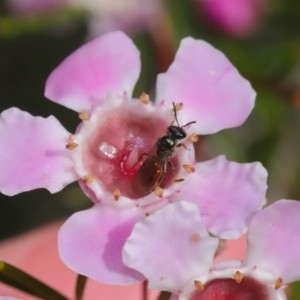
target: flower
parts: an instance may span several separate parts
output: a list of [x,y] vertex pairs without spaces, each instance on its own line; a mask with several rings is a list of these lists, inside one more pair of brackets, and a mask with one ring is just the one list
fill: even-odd
[[95,39],[78,49],[61,63],[51,74],[47,80],[45,94],[51,100],[77,111],[82,121],[73,135],[67,132],[53,115],[47,118],[34,117],[16,108],[7,109],[0,116],[0,163],[2,171],[0,175],[0,189],[3,194],[10,195],[37,188],[45,188],[54,193],[77,179],[83,190],[95,204],[92,208],[76,213],[68,219],[59,232],[59,249],[62,260],[73,270],[104,283],[126,285],[140,282],[145,279],[141,274],[123,265],[121,250],[135,223],[169,203],[189,199],[197,204],[202,212],[205,225],[213,233],[224,238],[236,238],[245,232],[254,214],[264,205],[267,173],[260,163],[241,164],[228,161],[222,156],[203,163],[195,163],[190,138],[182,140],[187,149],[179,147],[171,161],[176,170],[168,167],[162,182],[155,192],[147,191],[143,194],[136,195],[133,186],[141,154],[150,152],[159,137],[166,135],[166,129],[174,119],[173,103],[183,102],[183,108],[177,115],[181,126],[192,121],[198,121],[184,128],[188,137],[196,137],[192,134],[207,134],[242,124],[253,108],[255,93],[248,82],[241,76],[224,55],[205,42],[188,38],[182,41],[174,62],[167,72],[158,76],[156,102],[147,104],[148,96],[144,93],[140,100],[130,98],[140,71],[139,52],[129,38],[121,32],[112,32]]
[[209,236],[204,229],[197,207],[191,203],[183,202],[171,204],[136,224],[124,247],[123,252],[124,261],[126,265],[139,271],[149,280],[149,289],[166,290],[174,293],[172,300],[199,300],[228,299],[282,300],[286,299],[283,288],[286,284],[300,279],[299,263],[300,259],[299,246],[300,238],[299,234],[300,226],[300,202],[293,200],[280,200],[256,214],[250,225],[247,238],[248,246],[247,256],[244,261],[230,260],[224,260],[213,264],[213,258],[217,245],[217,240]]
[[157,17],[161,14],[162,8],[159,0],[151,0],[153,1],[142,0],[68,0],[70,7],[83,9],[90,13],[89,26],[89,35],[92,37],[114,30],[120,29],[126,32],[135,33],[146,28],[157,21]]
[[245,36],[253,33],[257,28],[259,24],[260,19],[264,9],[265,0],[197,0],[198,5],[207,21],[219,29],[232,35],[239,36]]

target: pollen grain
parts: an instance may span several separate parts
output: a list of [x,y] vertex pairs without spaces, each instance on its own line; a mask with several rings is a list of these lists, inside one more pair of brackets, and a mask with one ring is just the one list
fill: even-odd
[[241,283],[243,278],[243,274],[239,271],[236,271],[234,275],[235,282],[236,281],[239,285]]
[[83,121],[89,121],[90,119],[89,115],[85,112],[82,112],[78,114],[80,120],[81,119]]
[[191,134],[187,139],[188,142],[195,143],[199,140],[199,137],[194,133],[195,134]]
[[150,101],[150,98],[148,94],[144,92],[143,91],[139,99],[145,104],[147,105]]
[[67,148],[65,149],[72,150],[79,146],[79,144],[72,142],[68,142],[65,147]]
[[121,195],[121,192],[119,188],[116,188],[114,191],[113,195],[115,200],[118,201]]
[[275,286],[274,285],[275,290],[279,289],[283,284],[283,279],[279,277],[276,281]]
[[83,180],[85,184],[88,184],[92,182],[94,178],[94,175],[92,174],[88,174],[84,176],[83,175]]
[[184,164],[183,167],[186,171],[191,173],[195,172],[195,168],[191,165],[187,164]]
[[160,198],[164,197],[163,196],[164,191],[161,187],[157,186],[156,185],[154,192],[155,190],[155,194]]
[[181,103],[176,103],[175,106],[176,111],[179,111],[183,109],[183,103],[179,102]]
[[203,283],[201,281],[195,280],[194,282],[194,286],[198,289],[202,291],[204,291],[205,288],[204,287]]

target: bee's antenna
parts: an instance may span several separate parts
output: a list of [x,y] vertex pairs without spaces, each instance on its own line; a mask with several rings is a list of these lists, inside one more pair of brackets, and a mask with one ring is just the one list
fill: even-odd
[[176,106],[175,108],[175,104],[173,101],[173,106],[175,119],[177,123],[178,127],[180,127],[177,117]]
[[182,126],[181,128],[185,127],[191,124],[196,123],[196,121],[191,121],[193,122],[190,122]]

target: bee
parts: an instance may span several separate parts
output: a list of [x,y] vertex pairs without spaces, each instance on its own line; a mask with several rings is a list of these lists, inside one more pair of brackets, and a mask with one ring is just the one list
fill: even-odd
[[177,142],[185,138],[186,138],[186,133],[183,128],[193,123],[197,123],[194,121],[190,122],[180,127],[178,120],[175,105],[173,102],[174,115],[177,125],[172,125],[167,128],[166,135],[159,137],[156,143],[150,152],[151,153],[143,153],[138,161],[138,163],[141,161],[143,156],[147,156],[147,157],[140,167],[132,181],[132,190],[135,196],[143,197],[152,192],[156,187],[160,185],[166,173],[167,169],[167,164],[174,169],[174,167],[171,162],[171,158],[175,152],[176,148],[185,145]]

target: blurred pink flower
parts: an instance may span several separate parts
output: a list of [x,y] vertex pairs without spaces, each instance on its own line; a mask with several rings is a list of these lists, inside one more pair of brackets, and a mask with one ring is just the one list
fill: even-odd
[[259,212],[254,217],[250,225],[247,239],[248,243],[248,251],[244,261],[232,260],[223,260],[213,264],[213,258],[217,245],[217,239],[210,237],[203,226],[197,207],[191,203],[183,202],[171,204],[136,224],[123,249],[124,264],[142,273],[149,281],[149,288],[169,291],[174,293],[172,300],[197,300],[224,299],[225,294],[227,299],[286,300],[284,289],[286,284],[300,279],[299,265],[300,261],[299,242],[300,218],[300,202],[292,200],[280,200]]
[[[144,276],[124,266],[122,261],[121,250],[135,223],[149,214],[171,202],[186,200],[196,203],[202,213],[205,226],[211,232],[223,238],[237,238],[245,232],[254,214],[264,205],[267,173],[260,163],[240,164],[228,161],[222,156],[203,163],[195,163],[193,152],[179,147],[172,159],[175,170],[168,168],[160,187],[164,189],[161,194],[149,193],[135,195],[133,180],[137,171],[135,165],[141,153],[149,153],[159,137],[165,135],[166,129],[174,119],[173,102],[184,102],[184,109],[177,114],[181,125],[197,120],[197,123],[185,128],[187,133],[207,134],[242,124],[254,106],[255,92],[223,54],[204,41],[187,38],[182,41],[174,62],[167,72],[158,76],[156,102],[148,105],[137,99],[130,99],[140,71],[139,52],[130,39],[121,32],[114,32],[102,36],[81,47],[67,58],[52,72],[47,81],[45,94],[49,99],[79,112],[83,122],[79,125],[75,134],[68,133],[53,115],[47,118],[34,117],[16,108],[7,109],[0,116],[0,165],[2,171],[0,175],[0,189],[3,194],[10,195],[37,188],[45,188],[54,193],[77,179],[83,190],[96,204],[91,209],[74,214],[62,227],[59,234],[59,251],[64,262],[73,270],[104,283],[126,285],[144,281]],[[185,139],[188,148],[192,148],[189,139]],[[177,183],[176,178],[185,179]]]
[[44,13],[58,9],[66,5],[66,0],[7,0],[7,4],[10,10],[14,13],[18,15],[31,15],[35,14]]
[[244,36],[248,35],[252,33],[256,30],[259,25],[260,20],[264,9],[265,0],[196,0],[206,20],[219,29],[233,35],[240,36]]

